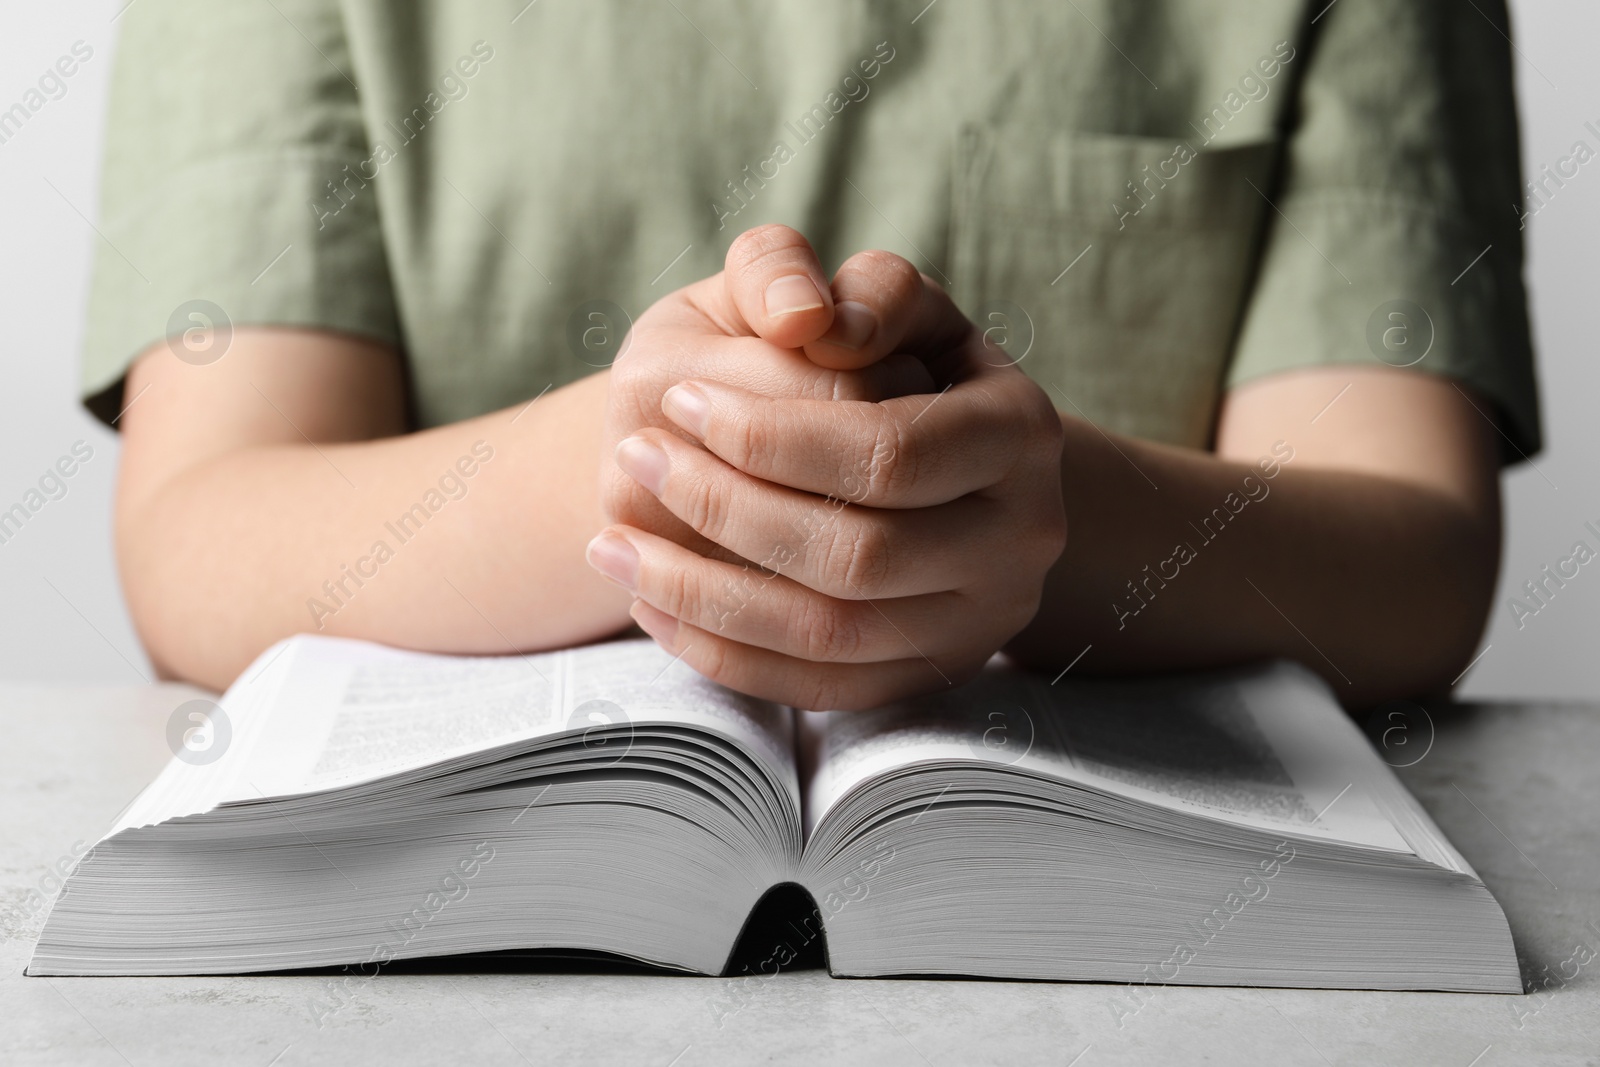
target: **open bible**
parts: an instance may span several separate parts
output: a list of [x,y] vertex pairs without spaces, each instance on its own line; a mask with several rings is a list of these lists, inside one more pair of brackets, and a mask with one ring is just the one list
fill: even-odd
[[754,907],[773,888],[797,883],[816,902],[834,975],[956,975],[1133,982],[1521,992],[1509,927],[1497,902],[1312,674],[1288,662],[1174,679],[1108,682],[1047,679],[994,664],[971,684],[868,713],[801,713],[721,689],[642,639],[524,657],[468,658],[416,654],[343,639],[300,635],[271,648],[215,705],[202,701],[176,742],[178,756],[78,863],[47,920],[28,973],[50,975],[239,973],[335,965],[379,966],[396,958],[541,947],[608,953],[687,972],[722,972]]

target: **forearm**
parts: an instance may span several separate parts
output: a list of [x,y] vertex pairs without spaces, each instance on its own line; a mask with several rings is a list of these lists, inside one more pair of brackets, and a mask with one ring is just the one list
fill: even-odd
[[318,632],[442,652],[493,654],[556,647],[598,637],[628,625],[628,598],[583,564],[584,546],[602,524],[598,501],[598,459],[607,375],[599,374],[545,396],[519,414],[521,406],[424,432],[344,444],[278,444],[232,450],[188,468],[149,494],[118,499],[119,562],[130,607],[147,648],[163,672],[222,688],[271,642],[296,632]]
[[1483,627],[1497,562],[1499,527],[1452,497],[1390,478],[1296,465],[1291,441],[1264,471],[1251,464],[1117,436],[1109,439],[1083,420],[1063,418],[1068,433],[1061,472],[1069,527],[1068,546],[1049,576],[1036,620],[1009,646],[1021,659],[1045,670],[1060,671],[1090,644],[1077,672],[1115,674],[1207,667],[1281,655],[1300,660],[1326,677],[1345,702],[1354,705],[1445,687],[1467,661]]

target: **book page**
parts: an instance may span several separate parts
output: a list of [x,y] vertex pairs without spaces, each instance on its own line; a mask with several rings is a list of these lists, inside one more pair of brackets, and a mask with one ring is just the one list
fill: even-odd
[[1041,678],[994,664],[970,685],[869,713],[805,713],[801,726],[814,761],[806,792],[807,833],[848,790],[872,778],[921,761],[954,760],[1001,766],[1121,796],[1170,810],[1274,832],[1352,843],[1371,848],[1412,851],[1365,786],[1377,761],[1320,681],[1297,667],[1279,663],[1244,672],[1155,680],[1048,684]]
[[798,785],[793,767],[793,716],[786,708],[721,687],[666,653],[649,638],[579,648],[563,653],[568,665],[560,713],[569,728],[578,729],[601,725],[600,719],[615,721],[619,711],[625,722],[666,721],[700,728],[733,739],[767,765],[779,781],[788,784],[798,804]]
[[792,717],[782,708],[733,693],[704,679],[645,638],[529,656],[465,657],[416,653],[348,639],[300,635],[270,649],[219,702],[229,719],[230,747],[215,761],[199,767],[176,758],[126,815],[117,828],[208,810],[218,803],[282,797],[345,787],[430,766],[504,745],[571,733],[596,750],[625,755],[634,729],[647,724],[689,727],[724,737],[753,754],[798,801],[792,754]]
[[306,788],[318,788],[431,762],[448,755],[474,751],[508,741],[548,733],[553,725],[554,676],[559,672],[554,656],[531,656],[500,660],[477,658],[377,658],[355,663],[343,678],[342,692],[328,704],[327,726],[318,758],[297,785]]

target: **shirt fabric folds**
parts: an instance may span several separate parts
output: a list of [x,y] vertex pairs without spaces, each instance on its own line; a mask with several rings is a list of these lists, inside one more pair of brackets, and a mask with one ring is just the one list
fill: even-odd
[[1462,6],[1438,0],[1077,0],[1076,4],[836,0],[738,4],[713,0],[498,3],[439,0],[145,0],[123,14],[104,164],[101,229],[83,361],[83,396],[102,419],[118,413],[127,364],[170,332],[191,300],[214,303],[233,325],[320,327],[390,343],[407,361],[419,425],[439,425],[512,404],[596,371],[616,345],[595,344],[595,325],[616,335],[658,297],[719,269],[731,238],[760,222],[785,222],[809,236],[829,270],[862,248],[895,250],[943,285],[1065,411],[1144,438],[1205,448],[1222,392],[1241,382],[1302,366],[1385,363],[1449,377],[1492,405],[1512,461],[1538,451],[1541,434],[1522,276],[1521,183],[1506,10],[1497,0]]

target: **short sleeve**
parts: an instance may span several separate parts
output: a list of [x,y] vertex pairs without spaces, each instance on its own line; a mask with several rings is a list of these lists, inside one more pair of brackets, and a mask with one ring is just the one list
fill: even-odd
[[85,405],[107,423],[121,411],[123,375],[134,357],[161,340],[222,317],[216,324],[320,327],[398,344],[398,324],[373,187],[356,172],[370,157],[350,55],[337,4],[329,0],[217,3],[212,0],[144,0],[123,14],[108,117],[101,187],[101,220],[87,313],[81,383]]
[[1451,377],[1491,404],[1511,462],[1537,453],[1542,437],[1523,280],[1522,195],[1508,21],[1502,0],[1459,5],[1438,0],[1346,0],[1327,7],[1308,38],[1305,72],[1255,283],[1247,303],[1227,383],[1231,386],[1273,372],[1314,365],[1383,363]]

